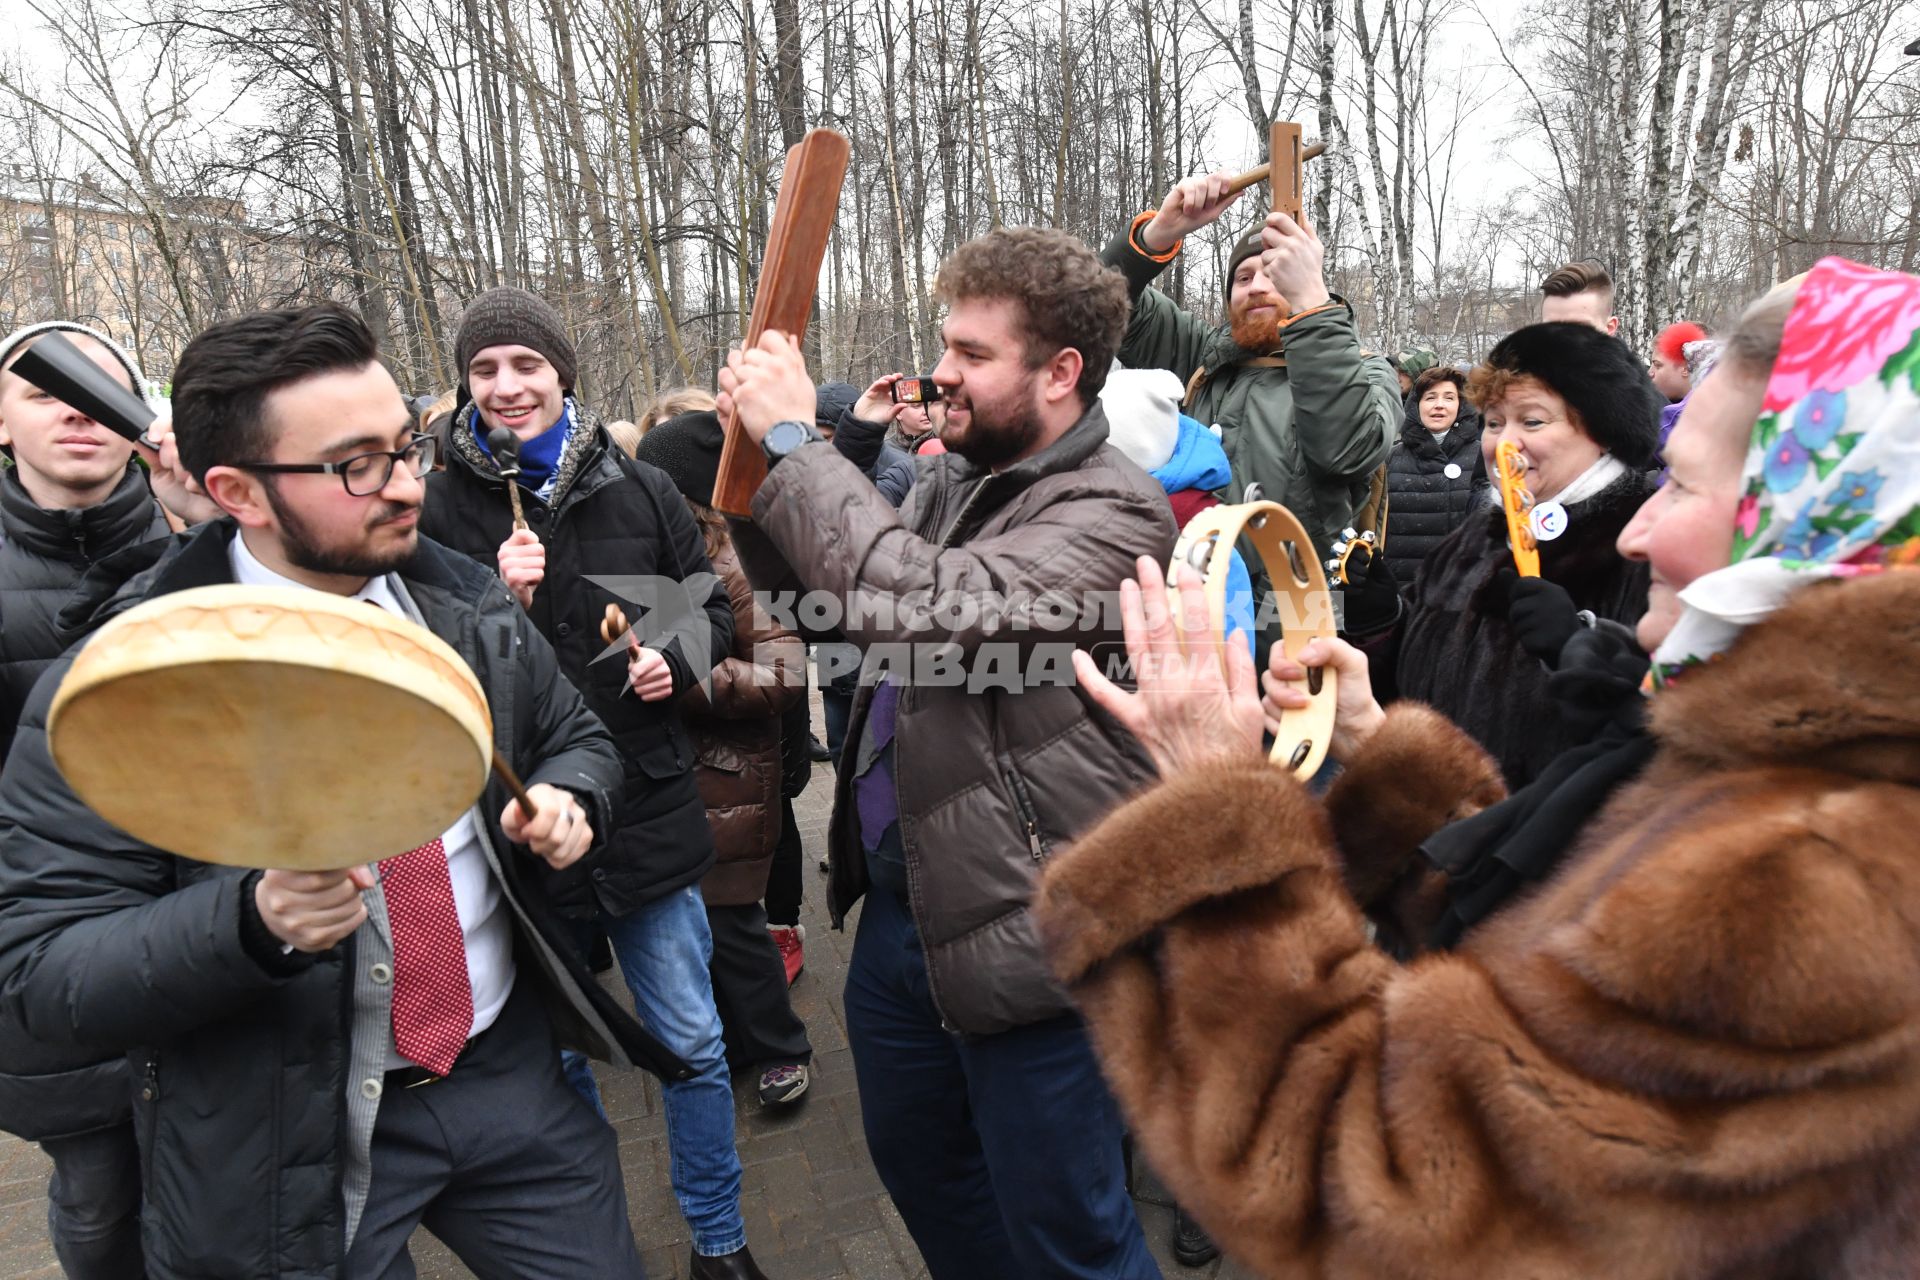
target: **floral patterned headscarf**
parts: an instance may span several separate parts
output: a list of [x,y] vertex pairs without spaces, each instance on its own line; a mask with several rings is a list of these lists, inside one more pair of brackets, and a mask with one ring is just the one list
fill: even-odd
[[1920,277],[1881,271],[1838,258],[1825,258],[1809,273],[1796,294],[1746,460],[1730,565],[1699,578],[1679,594],[1685,611],[1654,657],[1653,678],[1656,688],[1725,651],[1744,628],[1764,619],[1807,582],[1920,564]]

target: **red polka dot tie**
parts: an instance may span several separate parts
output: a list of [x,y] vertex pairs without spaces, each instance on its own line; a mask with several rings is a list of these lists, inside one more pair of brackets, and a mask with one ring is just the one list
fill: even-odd
[[440,837],[425,845],[382,863],[382,883],[394,948],[392,1016],[395,1046],[399,1054],[438,1075],[445,1076],[466,1044],[473,1022],[473,1001],[462,930],[457,915],[445,850]]

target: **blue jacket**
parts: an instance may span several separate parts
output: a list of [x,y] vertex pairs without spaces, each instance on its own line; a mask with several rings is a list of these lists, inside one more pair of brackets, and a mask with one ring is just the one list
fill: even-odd
[[[1168,495],[1191,490],[1209,492],[1227,487],[1231,481],[1231,470],[1224,447],[1208,428],[1193,418],[1181,413],[1175,448],[1168,462],[1150,473]],[[1227,615],[1229,628],[1243,631],[1258,667],[1259,658],[1253,594],[1249,572],[1240,554],[1236,549],[1229,565],[1227,591]]]

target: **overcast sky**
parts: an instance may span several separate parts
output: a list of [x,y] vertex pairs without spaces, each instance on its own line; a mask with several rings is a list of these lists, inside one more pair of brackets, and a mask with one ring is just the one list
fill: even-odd
[[[1519,65],[1527,66],[1526,52],[1517,47],[1515,31],[1533,6],[1526,0],[1459,0],[1452,15],[1444,21],[1433,44],[1430,64],[1437,81],[1458,77],[1472,106],[1457,154],[1450,209],[1455,216],[1487,202],[1496,202],[1509,190],[1533,186],[1551,161],[1543,141],[1518,127],[1518,113],[1525,100],[1523,89],[1500,59],[1488,29],[1490,23]],[[1265,138],[1256,138],[1239,105],[1238,78],[1224,59],[1207,79],[1222,99],[1206,149],[1225,168],[1246,167],[1264,158]],[[28,65],[47,82],[55,79],[61,54],[52,36],[31,19],[19,29],[20,49]],[[209,112],[228,108],[234,81],[216,76],[203,96]],[[1450,88],[1437,89],[1433,117],[1438,128],[1450,113]],[[1309,105],[1304,123],[1310,136],[1315,132]],[[1503,264],[1502,275],[1517,272],[1520,264]],[[1351,122],[1356,116],[1349,106],[1345,113]],[[1270,81],[1275,68],[1262,68]],[[1366,158],[1357,157],[1364,173]]]

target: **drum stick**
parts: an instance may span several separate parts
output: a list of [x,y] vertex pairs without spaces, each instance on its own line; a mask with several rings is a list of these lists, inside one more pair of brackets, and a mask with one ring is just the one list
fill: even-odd
[[[629,653],[637,652],[641,647],[638,637],[631,635],[628,621],[623,611],[617,604],[609,603],[600,627],[600,635],[604,642],[610,645],[614,643],[624,634],[628,637]],[[632,688],[630,682],[623,685],[619,696],[624,697]]]
[[[1267,179],[1271,171],[1270,161],[1237,175],[1228,183],[1227,194],[1237,194]],[[1302,150],[1300,157],[1302,161],[1313,159],[1325,154],[1329,146],[1323,142],[1310,145]]]
[[527,529],[520,497],[518,481],[521,471],[518,461],[518,439],[508,427],[495,427],[488,434],[488,446],[494,457],[500,473],[507,482],[509,499],[513,515],[513,527],[516,531]]
[[507,760],[496,747],[492,757],[492,767],[509,788],[527,820],[531,820],[537,816],[539,811],[537,804],[532,800],[523,784]]
[[600,630],[601,637],[605,643],[611,644],[629,631],[629,622],[618,604],[609,603],[606,607],[606,611]]

